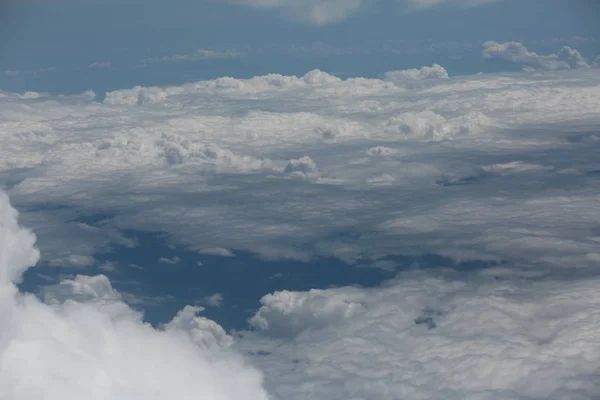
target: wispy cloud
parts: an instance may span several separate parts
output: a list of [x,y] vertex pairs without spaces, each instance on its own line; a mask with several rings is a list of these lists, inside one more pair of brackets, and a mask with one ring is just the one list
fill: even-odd
[[[326,25],[340,22],[354,15],[362,10],[370,7],[370,2],[363,0],[249,0],[225,0],[231,3],[264,9],[272,9],[278,11],[284,16],[290,19],[317,25]],[[504,0],[396,0],[408,10],[417,11],[421,11],[440,6],[465,7],[473,7],[502,1]]]
[[142,64],[159,63],[167,63],[184,62],[197,61],[221,59],[233,59],[245,57],[245,53],[230,50],[224,51],[218,51],[206,49],[199,49],[192,53],[182,54],[178,54],[153,58],[147,58],[142,61]]
[[111,67],[112,65],[113,64],[109,61],[98,61],[100,62],[95,62],[88,65],[88,68],[97,69],[106,69]]
[[4,71],[5,74],[9,76],[35,76],[33,77],[39,76],[43,74],[56,72],[57,71],[56,67],[49,67],[45,68],[32,70],[11,70],[9,69]]

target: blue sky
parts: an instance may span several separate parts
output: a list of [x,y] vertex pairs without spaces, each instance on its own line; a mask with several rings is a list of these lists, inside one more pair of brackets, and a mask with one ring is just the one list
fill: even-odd
[[[482,62],[478,45],[487,40],[524,42],[532,51],[552,52],[575,37],[594,38],[598,36],[596,17],[600,11],[594,0],[508,0],[467,7],[460,1],[449,1],[424,9],[410,7],[407,2],[386,0],[362,3],[358,9],[341,20],[321,20],[310,17],[311,1],[282,2],[301,6],[276,8],[255,8],[252,1],[143,1],[130,0],[122,2],[97,0],[75,1],[34,1],[10,2],[1,9],[4,19],[0,41],[0,68],[4,71],[27,71],[22,75],[0,75],[0,89],[15,91],[35,90],[56,93],[78,93],[91,89],[100,93],[118,88],[152,84],[167,85],[222,76],[249,77],[272,72],[301,75],[314,68],[352,76],[378,76],[388,70],[414,68],[433,63],[443,64],[453,75],[508,69]],[[220,52],[231,50],[239,53],[239,57],[198,59],[194,61],[143,63],[147,59],[194,54],[199,48]],[[595,56],[598,52],[598,41],[578,43],[577,47],[584,55]],[[330,2],[332,9],[344,8],[353,1]]]

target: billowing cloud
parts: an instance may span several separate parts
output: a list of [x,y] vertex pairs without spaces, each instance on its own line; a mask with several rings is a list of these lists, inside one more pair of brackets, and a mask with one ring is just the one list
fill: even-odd
[[196,315],[202,308],[186,307],[163,329],[157,330],[142,322],[141,315],[126,305],[105,276],[78,276],[45,290],[45,304],[31,295],[18,292],[14,284],[25,270],[38,260],[39,254],[34,247],[35,235],[18,225],[16,212],[9,203],[6,195],[0,193],[0,324],[3,328],[0,338],[0,397],[7,400],[44,399],[158,399],[239,399],[266,400],[267,396],[262,387],[262,376],[258,371],[246,364],[242,357],[229,349],[232,339],[215,322]]
[[[139,87],[107,93],[103,103],[94,102],[91,95],[62,97],[41,94],[27,96],[5,93],[0,98],[0,183],[22,210],[22,220],[37,231],[44,264],[89,266],[105,252],[138,245],[128,231],[165,232],[170,243],[207,256],[229,256],[249,252],[264,258],[305,260],[325,256],[367,266],[397,255],[414,257],[431,253],[457,260],[481,260],[562,268],[577,262],[582,267],[597,265],[594,229],[598,222],[596,187],[598,135],[592,130],[600,104],[599,71],[592,68],[567,72],[547,71],[545,80],[528,74],[492,75],[419,80],[351,78],[344,80],[317,70],[300,77],[270,75],[246,79],[222,78],[174,87]],[[81,216],[105,216],[98,222],[82,222]],[[412,77],[420,69],[393,75]],[[579,132],[565,129],[576,120]]]
[[488,41],[483,44],[483,55],[486,60],[504,60],[522,65],[524,69],[541,70],[566,70],[582,68],[588,68],[591,67],[578,51],[568,46],[562,47],[556,54],[544,55],[540,55],[527,49],[522,43],[514,42],[499,43],[492,41]]
[[275,399],[296,399],[325,398],[339,400],[351,398],[462,399],[595,399],[599,391],[598,368],[600,361],[599,327],[600,279],[575,280],[497,279],[483,274],[467,278],[459,273],[418,271],[402,274],[381,288],[365,289],[349,287],[305,292],[277,292],[263,297],[261,309],[249,320],[258,331],[245,334],[236,345],[251,354],[260,354],[254,361],[266,372],[268,389]]
[[[600,105],[600,71],[593,68],[447,78],[434,66],[433,80],[425,69],[393,73],[397,79],[339,78],[317,70],[300,77],[270,75],[246,79],[222,78],[174,87],[138,87],[108,93],[101,104],[89,93],[79,96],[0,93],[0,183],[21,210],[21,220],[38,232],[43,264],[86,258],[138,243],[125,232],[162,232],[169,243],[208,257],[252,254],[269,260],[335,258],[360,268],[409,269],[379,287],[267,292],[249,322],[253,330],[228,334],[214,321],[202,317],[202,307],[188,305],[160,330],[142,323],[144,317],[125,304],[159,300],[116,292],[106,276],[75,276],[42,290],[43,302],[19,292],[13,284],[38,257],[33,233],[18,226],[16,211],[0,196],[0,315],[11,320],[0,339],[0,398],[20,399],[230,398],[277,399],[528,399],[591,400],[598,397],[600,274],[600,202],[598,112]],[[219,306],[219,295],[198,300],[199,304]],[[240,353],[249,358],[255,367],[248,366]]]
[[410,69],[406,70],[390,71],[385,74],[386,79],[393,81],[408,81],[412,80],[433,79],[448,79],[449,77],[447,70],[438,64],[434,64],[430,67],[423,67],[419,69]]

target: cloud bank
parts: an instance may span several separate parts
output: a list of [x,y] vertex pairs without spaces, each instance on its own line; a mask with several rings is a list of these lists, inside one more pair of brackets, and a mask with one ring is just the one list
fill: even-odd
[[262,378],[259,372],[246,364],[241,357],[228,349],[232,341],[217,324],[196,315],[202,308],[186,307],[162,330],[156,330],[142,322],[142,316],[126,305],[104,276],[78,276],[46,290],[44,304],[33,296],[18,292],[14,284],[26,269],[37,262],[39,256],[33,232],[19,226],[15,209],[11,207],[5,194],[0,194],[0,324],[3,328],[0,338],[0,397],[7,400],[44,399],[194,399],[200,397],[208,399],[268,399],[261,386]]
[[[457,260],[481,260],[555,269],[596,265],[598,211],[597,184],[597,116],[600,76],[596,69],[546,72],[543,79],[529,74],[495,75],[449,78],[441,66],[390,72],[385,79],[354,78],[343,80],[318,70],[299,77],[270,75],[246,79],[221,78],[173,87],[138,87],[107,93],[101,104],[88,93],[67,98],[34,93],[24,94],[3,93],[0,97],[0,134],[5,145],[0,150],[0,184],[22,210],[22,220],[37,231],[44,264],[82,268],[96,264],[95,256],[121,247],[132,248],[138,244],[128,231],[163,232],[170,243],[204,255],[229,256],[249,252],[266,259],[307,259],[330,256],[357,265],[370,265],[394,256],[416,256],[431,253]],[[91,223],[81,217],[105,215],[100,223]]]
[[[215,322],[199,316],[202,307],[186,306],[163,329],[152,329],[124,301],[136,301],[114,290],[106,276],[75,276],[43,290],[43,302],[16,290],[14,283],[39,257],[32,232],[20,227],[6,196],[0,197],[0,305],[1,326],[11,327],[0,336],[0,398],[20,399],[242,398],[269,399],[527,399],[592,400],[598,398],[599,349],[600,183],[598,179],[600,71],[592,68],[450,78],[441,66],[389,73],[382,79],[353,78],[344,80],[315,69],[302,77],[270,75],[246,79],[222,78],[174,87],[138,87],[110,92],[99,103],[90,92],[77,96],[0,93],[0,184],[21,211],[20,220],[37,231],[42,265],[86,266],[98,264],[97,255],[121,247],[134,248],[138,241],[127,232],[163,233],[169,243],[203,255],[235,257],[247,251],[266,260],[336,258],[351,265],[399,272],[395,278],[375,288],[344,287],[302,292],[282,291],[266,294],[249,322],[251,330],[228,334]],[[218,308],[223,298],[217,293],[197,303]],[[179,259],[163,256],[164,269]]]

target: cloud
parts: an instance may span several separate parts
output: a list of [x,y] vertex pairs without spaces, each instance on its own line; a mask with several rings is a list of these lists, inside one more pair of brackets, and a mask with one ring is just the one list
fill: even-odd
[[206,49],[199,49],[194,52],[186,54],[178,54],[156,58],[147,58],[142,61],[143,64],[156,63],[164,63],[183,62],[196,61],[220,59],[234,59],[244,57],[246,54],[235,51],[224,51],[224,52]]
[[[173,298],[116,292],[106,276],[74,276],[42,291],[45,302],[19,292],[12,283],[39,258],[33,233],[18,226],[16,212],[0,194],[0,316],[11,318],[0,340],[0,398],[196,398],[242,398],[269,399],[347,398],[470,399],[596,399],[598,392],[598,344],[600,208],[598,109],[600,105],[600,70],[583,67],[570,71],[548,70],[537,73],[492,74],[425,80],[351,78],[343,80],[318,70],[299,77],[273,74],[249,79],[222,78],[174,87],[138,87],[108,93],[101,104],[90,96],[3,93],[0,102],[0,182],[21,210],[20,220],[37,231],[44,264],[71,255],[93,256],[138,243],[125,232],[164,233],[168,244],[208,255],[256,255],[256,259],[309,261],[330,256],[359,268],[367,266],[405,272],[379,286],[266,293],[250,321],[252,330],[228,334],[218,324],[202,316],[202,307],[187,306],[160,330],[143,323],[143,316],[127,305],[169,301]],[[422,76],[414,70],[396,76]],[[199,301],[210,306],[211,297]]]
[[230,249],[224,248],[214,247],[216,248],[203,248],[199,250],[198,251],[199,254],[206,255],[216,256],[227,257],[234,257],[235,255]]
[[340,22],[359,11],[363,4],[363,0],[326,0],[322,1],[312,0],[230,0],[231,3],[262,9],[273,9],[281,11],[288,18],[310,23],[317,25],[322,25]]
[[110,61],[98,61],[100,62],[95,62],[88,65],[88,68],[97,69],[104,69],[111,68],[112,64]]
[[209,296],[206,297],[201,300],[201,304],[212,307],[221,307],[223,303],[224,296],[220,293],[214,293],[213,295]]
[[[472,76],[416,81],[357,78],[341,79],[317,70],[298,77],[272,74],[248,79],[221,78],[173,87],[139,87],[109,92],[102,103],[81,97],[43,95],[24,97],[7,92],[0,100],[0,183],[22,210],[22,220],[37,231],[44,264],[68,260],[70,255],[98,258],[104,253],[138,244],[129,232],[164,232],[170,244],[205,255],[230,256],[249,252],[265,260],[308,260],[327,256],[359,265],[375,265],[379,260],[435,254],[458,262],[468,260],[530,265],[545,271],[576,265],[582,270],[598,264],[589,254],[597,253],[593,232],[598,221],[595,170],[599,140],[594,128],[600,100],[598,70],[591,68],[566,72],[546,70],[544,79],[525,73]],[[82,223],[82,216],[105,215],[99,222]]]
[[434,64],[430,67],[423,67],[419,69],[410,69],[406,70],[390,71],[385,74],[385,78],[391,81],[409,81],[413,80],[434,79],[448,79],[449,77],[447,70],[438,64]]
[[454,271],[440,272],[415,271],[402,274],[382,287],[370,289],[348,287],[304,292],[280,291],[263,297],[261,309],[249,320],[258,331],[245,333],[236,347],[256,355],[255,362],[265,371],[267,387],[275,399],[327,398],[332,400],[349,398],[470,399],[595,399],[600,388],[597,377],[600,358],[598,315],[600,281],[598,277],[584,280],[497,280],[478,273],[469,279]]
[[514,42],[499,43],[492,41],[488,41],[483,44],[483,55],[486,60],[503,60],[523,65],[523,69],[540,70],[566,70],[582,68],[589,68],[590,66],[577,50],[575,50],[568,46],[563,46],[557,54],[542,55],[529,51],[522,43]]
[[472,7],[495,3],[504,1],[502,0],[406,0],[406,3],[412,8],[418,10],[423,10],[433,8],[439,6],[464,7]]
[[0,194],[0,321],[4,331],[0,339],[0,398],[15,400],[36,398],[57,399],[101,398],[106,399],[164,399],[168,398],[189,399],[200,397],[212,399],[267,399],[260,373],[245,362],[241,356],[230,350],[231,338],[215,323],[197,315],[201,308],[185,307],[162,329],[156,330],[141,321],[141,315],[123,303],[121,295],[112,288],[107,278],[101,275],[96,277],[78,276],[45,290],[45,303],[30,295],[19,292],[14,284],[28,267],[38,261],[39,254],[34,246],[35,236],[30,231],[19,226],[16,212],[9,203],[6,195]]
[[[369,7],[369,2],[362,0],[246,0],[224,0],[230,3],[242,5],[260,9],[271,9],[280,11],[286,18],[320,26],[321,25],[338,23]],[[440,6],[461,7],[473,7],[502,1],[504,0],[398,0],[399,3],[407,9],[413,11],[422,11]]]
[[160,263],[164,263],[173,265],[177,264],[181,262],[181,260],[179,257],[175,256],[171,258],[162,257],[157,261]]

